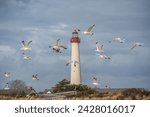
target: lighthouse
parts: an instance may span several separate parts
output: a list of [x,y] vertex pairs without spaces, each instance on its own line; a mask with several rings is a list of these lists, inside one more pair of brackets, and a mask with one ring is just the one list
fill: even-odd
[[71,50],[71,82],[69,83],[77,85],[81,84],[81,79],[80,64],[80,53],[79,48],[80,38],[78,37],[78,33],[75,29],[73,33],[72,31],[72,36],[71,41],[70,39],[72,49]]

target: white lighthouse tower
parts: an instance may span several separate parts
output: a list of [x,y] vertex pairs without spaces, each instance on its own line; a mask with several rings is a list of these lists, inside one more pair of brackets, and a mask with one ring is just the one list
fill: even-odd
[[79,85],[81,82],[81,78],[80,80],[81,75],[80,70],[80,53],[79,48],[80,38],[78,37],[78,33],[75,29],[73,33],[72,31],[72,37],[70,41],[71,41],[72,50],[71,51],[71,84]]

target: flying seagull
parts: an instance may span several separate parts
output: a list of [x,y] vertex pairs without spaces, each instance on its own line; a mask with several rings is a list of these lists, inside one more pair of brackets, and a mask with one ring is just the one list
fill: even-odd
[[25,55],[25,53],[21,53],[23,54],[23,59],[26,60],[30,60],[33,59],[29,56]]
[[103,46],[104,45],[100,45],[97,41],[96,44],[96,50],[95,51],[99,53],[104,53]]
[[98,85],[98,81],[97,78],[93,77],[92,82],[93,85]]
[[12,73],[8,72],[9,73],[5,72],[4,75],[7,79],[8,78],[12,75],[10,74]]
[[61,53],[60,49],[61,51],[61,48],[66,49],[68,49],[63,45],[59,44],[60,39],[58,39],[55,44],[54,44],[48,47],[51,48],[52,48],[54,52],[55,51],[57,53]]
[[[125,41],[125,39],[118,37],[116,37],[112,39],[113,42],[124,43]],[[111,43],[111,41],[108,42]]]
[[112,59],[103,53],[100,53],[99,55],[100,59],[106,59],[110,60]]
[[9,90],[10,88],[9,87],[9,83],[6,83],[5,87],[4,85],[4,90]]
[[36,75],[32,75],[32,80],[39,80],[37,76],[37,73]]
[[26,51],[30,51],[32,49],[28,46],[31,44],[32,40],[31,40],[27,42],[26,43],[23,39],[22,44],[22,46],[21,50]]
[[136,48],[137,47],[143,46],[143,43],[137,42],[133,43],[133,44],[131,48],[132,49]]
[[75,60],[76,61],[72,61],[70,59],[66,65],[67,66],[72,63],[74,64],[74,66],[75,68],[78,63],[79,65],[79,62]]
[[66,64],[66,66],[69,66],[72,62],[70,59]]
[[87,35],[91,35],[91,37],[94,33],[93,34],[92,30],[95,25],[95,24],[91,26],[84,31],[83,34]]

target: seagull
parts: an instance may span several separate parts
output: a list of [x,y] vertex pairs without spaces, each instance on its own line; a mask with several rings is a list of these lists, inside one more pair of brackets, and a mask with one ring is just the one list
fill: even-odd
[[104,53],[103,46],[104,45],[100,45],[97,41],[96,44],[96,50],[95,51],[99,53]]
[[69,66],[72,62],[70,59],[66,64],[66,66]]
[[32,80],[39,80],[37,77],[37,73],[36,75],[32,75]]
[[84,31],[83,34],[87,35],[91,35],[91,37],[94,33],[93,34],[92,30],[95,25],[95,24],[91,26]]
[[55,51],[57,53],[61,53],[60,50],[61,48],[66,49],[68,49],[63,45],[59,44],[60,39],[58,39],[55,44],[54,44],[51,46],[48,47],[53,49],[53,51]]
[[106,86],[105,84],[105,88],[108,88],[107,84]]
[[22,46],[21,50],[26,51],[30,51],[31,49],[29,46],[32,41],[31,39],[30,41],[26,42],[23,40],[22,42]]
[[[116,37],[111,40],[114,42],[124,43],[125,41],[126,40],[119,37]],[[111,43],[111,41],[108,42]]]
[[33,59],[29,56],[25,55],[25,53],[21,53],[23,54],[23,59],[26,60],[30,60]]
[[7,79],[8,78],[12,75],[11,74],[10,72],[6,73],[5,71],[4,75]]
[[97,78],[93,77],[92,82],[93,85],[98,85],[98,81]]
[[107,59],[111,60],[112,59],[103,53],[100,53],[99,55],[100,59]]
[[137,47],[143,46],[143,43],[137,42],[133,43],[133,44],[131,48],[132,49],[136,48]]
[[66,65],[67,66],[72,63],[74,64],[74,67],[76,67],[76,64],[79,64],[79,62],[75,60],[76,61],[72,61],[70,59]]
[[9,87],[9,83],[6,83],[5,88],[4,86],[4,90],[9,90],[10,88]]

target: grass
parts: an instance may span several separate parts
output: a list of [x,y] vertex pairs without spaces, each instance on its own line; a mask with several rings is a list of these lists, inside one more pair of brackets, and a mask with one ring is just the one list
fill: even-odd
[[98,92],[93,94],[89,94],[88,97],[86,93],[86,96],[76,96],[68,97],[70,96],[63,98],[47,98],[35,96],[34,95],[29,97],[21,96],[10,96],[0,95],[0,100],[150,100],[150,92],[142,89],[131,88],[133,89],[127,89],[123,91],[119,92],[112,93],[110,92],[102,93],[98,93]]

